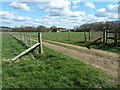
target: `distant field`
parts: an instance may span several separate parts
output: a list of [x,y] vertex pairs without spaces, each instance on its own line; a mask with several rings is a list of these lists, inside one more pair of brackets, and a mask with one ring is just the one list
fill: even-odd
[[[26,55],[19,59],[19,62],[10,63],[8,62],[4,62],[4,59],[2,65],[3,77],[2,75],[3,84],[2,82],[3,88],[107,88],[116,87],[117,89],[116,79],[107,74],[103,71],[92,66],[64,55],[55,51],[44,46],[43,49],[44,49],[44,53],[39,57],[41,58],[33,58],[33,54],[31,53]],[[25,46],[12,37],[4,34],[3,37],[3,58],[6,59],[12,58],[22,51],[26,49],[26,46]]]
[[[84,32],[60,32],[56,33],[57,32],[53,33],[41,33],[43,34],[43,38],[46,39],[54,40],[65,41],[70,41],[68,40],[72,41],[81,42],[79,41],[84,41]],[[87,32],[87,36],[88,38],[88,34]]]
[[[84,32],[42,32],[43,39],[53,40],[64,41],[75,41],[79,42],[84,41]],[[31,34],[33,37],[37,37],[37,33],[35,32],[31,33]],[[87,36],[88,39],[88,33],[86,34]],[[25,33],[29,35],[30,33]]]
[[[109,45],[109,44],[101,42],[93,43],[85,43],[84,36],[84,32],[44,32],[46,33],[42,33],[43,39],[47,40],[51,40],[60,42],[72,44],[76,45],[85,46],[90,46],[92,48],[100,49],[108,51],[116,52],[120,52],[119,50],[120,48],[118,47],[114,47]],[[37,33],[32,33],[31,34],[33,38],[37,38]],[[112,42],[113,44],[113,40],[110,40],[107,42],[111,43]],[[87,39],[88,37],[88,32],[87,34]],[[26,33],[26,34],[30,34],[30,33]]]

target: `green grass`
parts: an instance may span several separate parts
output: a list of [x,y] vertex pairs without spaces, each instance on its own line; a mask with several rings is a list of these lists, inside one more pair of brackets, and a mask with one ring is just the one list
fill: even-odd
[[[64,41],[69,40],[73,41],[74,40],[79,42],[80,41],[84,41],[84,32],[57,32],[59,33],[53,32],[42,32],[42,35],[44,39],[57,40],[64,40],[62,41],[66,40]],[[33,38],[34,36],[36,38],[37,37],[37,33],[35,32],[36,33],[32,32],[31,34]],[[30,35],[30,32],[28,33],[28,32],[24,34],[29,35]],[[87,36],[88,38],[88,34],[87,32]]]
[[[84,32],[61,32],[55,33],[57,32],[53,32],[51,33],[42,33],[44,39],[56,40],[63,41],[70,41],[68,40],[73,41],[78,41],[76,42],[84,41]],[[88,34],[88,33],[87,32],[87,34]],[[88,35],[87,36],[88,38]]]
[[[112,87],[117,88],[117,86],[116,79],[107,74],[103,71],[99,69],[95,68],[90,65],[86,64],[82,62],[69,57],[55,51],[44,46],[43,49],[44,49],[44,53],[42,55],[41,54],[39,59],[33,58],[33,56],[32,54],[28,54],[20,58],[18,62],[11,63],[3,61],[2,68],[3,66],[3,84],[2,82],[3,88],[114,88]],[[14,56],[12,52],[18,53],[27,48],[23,45],[10,36],[6,35],[3,35],[3,48],[4,58],[10,58],[13,56]],[[6,38],[10,38],[11,39],[6,39]],[[19,49],[15,49],[19,47]],[[4,48],[8,48],[7,50]],[[11,43],[11,47],[10,45]]]
[[10,59],[14,57],[26,49],[26,46],[19,43],[17,40],[13,39],[14,38],[5,34],[3,34],[2,37],[3,38],[2,43],[2,52],[3,50],[2,56],[3,60],[6,59]]

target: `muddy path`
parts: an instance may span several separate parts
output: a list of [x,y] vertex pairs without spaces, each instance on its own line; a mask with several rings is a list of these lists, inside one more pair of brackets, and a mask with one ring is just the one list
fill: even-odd
[[[63,54],[76,59],[91,65],[97,68],[99,68],[105,71],[109,74],[114,75],[112,76],[118,77],[118,58],[119,54],[107,51],[95,49],[88,49],[85,47],[75,45],[63,43],[54,41],[46,40],[43,41],[43,45],[44,45],[50,48]],[[65,45],[68,47],[62,46],[60,45]],[[95,53],[99,53],[101,55],[99,55]],[[69,48],[71,47],[75,47],[73,48]],[[38,40],[33,40],[36,41]],[[77,48],[79,49],[74,49]]]

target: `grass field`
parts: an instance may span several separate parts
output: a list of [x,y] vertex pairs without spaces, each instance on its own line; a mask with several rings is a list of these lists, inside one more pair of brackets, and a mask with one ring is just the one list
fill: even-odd
[[[85,43],[84,36],[84,32],[60,32],[58,33],[42,33],[43,35],[43,39],[51,40],[61,42],[72,44],[77,45],[84,46],[88,46],[92,48],[100,49],[114,52],[120,52],[120,48],[118,47],[114,47],[106,43],[99,42],[93,43]],[[87,34],[87,40],[88,38],[88,32]],[[114,41],[110,41],[108,42],[112,42]]]
[[[99,42],[93,43],[85,43],[84,38],[84,32],[57,32],[59,33],[54,32],[50,33],[51,32],[47,33],[42,33],[43,37],[43,39],[47,40],[51,40],[60,42],[72,44],[82,46],[88,46],[92,48],[100,49],[108,51],[116,52],[119,53],[120,51],[120,47],[116,47],[109,45],[111,44]],[[37,33],[32,33],[32,35],[31,33],[32,37],[37,38]],[[88,32],[87,34],[87,39],[88,37]],[[114,42],[110,40],[109,42]]]
[[[55,40],[64,41],[75,41],[79,42],[84,41],[84,32],[56,32],[58,33],[54,32],[42,32],[43,39]],[[35,32],[31,33],[32,36],[33,37],[37,37],[37,33],[36,32],[34,33]],[[26,33],[28,36],[30,33]],[[88,32],[87,34],[87,39],[88,37]]]
[[[74,41],[79,42],[84,41],[84,32],[57,32],[59,33],[54,32],[52,33],[41,33],[43,34],[43,38],[46,39],[54,40],[65,41]],[[88,34],[87,32],[87,36],[88,38]]]
[[95,68],[90,65],[86,64],[82,62],[69,57],[55,51],[44,46],[44,53],[39,57],[41,58],[34,58],[32,54],[31,53],[24,56],[19,59],[19,62],[10,63],[5,61],[4,60],[10,58],[14,57],[14,56],[27,48],[26,46],[22,45],[23,44],[12,37],[4,34],[3,37],[3,58],[4,58],[3,62],[2,66],[3,70],[3,75],[2,80],[3,78],[3,82],[2,84],[3,88],[113,88],[111,87],[117,88],[117,86],[116,79],[107,74],[103,71],[99,69]]

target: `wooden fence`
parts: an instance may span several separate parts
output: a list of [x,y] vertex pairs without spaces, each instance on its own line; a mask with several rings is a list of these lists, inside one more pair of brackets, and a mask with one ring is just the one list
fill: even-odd
[[110,41],[110,39],[114,41],[114,45],[117,46],[119,43],[120,45],[120,30],[107,30],[105,31],[106,33],[106,41],[107,43],[109,39]]
[[[91,42],[95,42],[100,40],[105,43],[112,43],[115,45],[113,46],[118,46],[120,43],[120,30],[110,30],[96,31],[92,30],[91,32],[90,30],[90,40]],[[113,42],[110,42],[111,39]]]
[[[38,51],[40,55],[41,54],[43,53],[42,42],[42,35],[39,31],[38,33],[38,37],[37,35],[38,39],[37,40],[33,39],[32,36],[34,33],[32,32],[33,33],[29,32],[30,33],[26,32],[5,32],[10,35],[19,41],[20,41],[25,44],[28,48],[27,50],[26,48],[26,50],[22,52],[18,55],[10,60],[11,62],[12,60],[12,62],[17,60],[19,58],[25,54],[29,52],[37,47],[39,47]],[[13,43],[12,41],[11,43]],[[36,33],[35,32],[35,34],[36,34]],[[37,43],[36,44],[36,42],[37,42]]]

